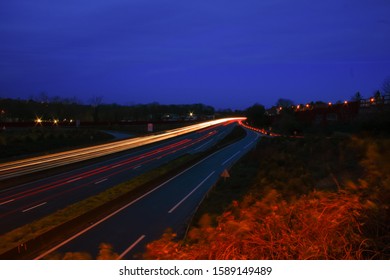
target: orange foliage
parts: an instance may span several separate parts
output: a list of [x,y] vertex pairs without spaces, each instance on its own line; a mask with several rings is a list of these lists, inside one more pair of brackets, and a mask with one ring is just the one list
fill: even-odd
[[113,248],[111,244],[105,243],[101,243],[99,247],[99,254],[97,257],[98,260],[115,260],[117,259],[119,255],[113,251]]
[[[167,232],[162,239],[154,241],[148,245],[144,258],[151,259],[261,259],[282,260],[305,259],[390,259],[390,253],[390,146],[390,140],[386,138],[354,138],[348,139],[323,139],[319,141],[303,140],[296,142],[270,140],[248,155],[249,163],[259,161],[256,181],[240,201],[234,200],[227,209],[214,220],[214,215],[205,214],[200,220],[198,227],[192,226],[184,240],[175,241],[173,232]],[[322,190],[316,191],[311,184]]]
[[289,203],[280,199],[277,192],[274,190],[269,192],[267,196],[260,200],[255,197],[247,196],[241,204],[232,206],[228,211],[218,218],[218,227],[210,226],[211,222],[205,223],[209,218],[203,217],[201,226],[190,231],[185,242],[174,242],[172,233],[166,233],[163,238],[148,245],[147,252],[144,257],[150,259],[270,259],[274,260],[287,259],[361,259],[365,249],[365,241],[361,234],[361,211],[363,207],[359,201],[357,195],[351,195],[344,192],[335,193],[315,192],[303,196],[293,203]]

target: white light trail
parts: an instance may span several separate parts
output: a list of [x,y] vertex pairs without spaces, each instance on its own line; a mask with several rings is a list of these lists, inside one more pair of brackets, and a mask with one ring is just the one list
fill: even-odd
[[128,139],[123,140],[112,143],[97,145],[85,148],[71,150],[64,152],[42,156],[29,158],[0,164],[0,180],[11,178],[23,175],[45,170],[61,166],[107,155],[146,145],[178,136],[199,130],[212,126],[227,122],[244,120],[247,118],[224,118],[221,119],[209,121],[167,131],[165,133]]

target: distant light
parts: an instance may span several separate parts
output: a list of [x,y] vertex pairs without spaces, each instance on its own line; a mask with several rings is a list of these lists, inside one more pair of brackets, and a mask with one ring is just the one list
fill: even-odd
[[73,121],[73,119],[70,119],[69,122],[72,123]]
[[59,121],[56,119],[54,119],[53,122],[54,124],[58,124]]
[[344,104],[348,104],[348,101],[344,101]]
[[41,118],[37,118],[35,121],[36,123],[41,124],[42,123],[42,119]]
[[306,107],[309,108],[309,104],[306,104]]
[[300,109],[300,105],[297,105],[297,109]]
[[375,99],[372,97],[371,99],[370,97],[370,102],[374,102]]
[[191,118],[193,116],[193,112],[190,112],[189,115]]
[[328,105],[331,106],[332,104],[332,102],[329,102]]
[[279,110],[282,110],[284,108],[280,107],[279,106]]

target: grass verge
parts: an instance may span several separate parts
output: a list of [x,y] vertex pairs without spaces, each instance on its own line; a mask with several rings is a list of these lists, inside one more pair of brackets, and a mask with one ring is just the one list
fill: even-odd
[[359,136],[353,137],[289,139],[281,138],[263,139],[256,148],[231,169],[229,179],[218,183],[201,206],[185,238],[178,238],[175,233],[169,230],[159,239],[147,245],[147,252],[142,256],[146,259],[338,259],[390,259],[390,176],[388,172],[390,165],[390,139],[384,138]]

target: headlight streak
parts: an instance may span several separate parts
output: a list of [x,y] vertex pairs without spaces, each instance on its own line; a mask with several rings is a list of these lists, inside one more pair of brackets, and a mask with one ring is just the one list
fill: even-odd
[[244,120],[247,118],[225,118],[201,123],[181,128],[170,130],[162,134],[141,137],[123,140],[116,142],[107,144],[103,144],[85,148],[77,149],[59,153],[20,160],[0,164],[0,180],[2,180],[53,168],[77,162],[82,161],[115,153],[153,143],[171,138],[199,130],[222,123],[236,121]]
[[[184,139],[178,142],[173,143],[130,158],[101,167],[85,172],[76,174],[51,183],[40,186],[36,188],[2,197],[2,201],[8,202],[8,201],[12,202],[47,191],[63,186],[67,188],[53,194],[49,194],[39,200],[23,206],[1,214],[0,218],[6,217],[22,210],[28,207],[32,207],[36,204],[52,200],[63,195],[91,185],[94,186],[96,181],[102,178],[107,179],[120,173],[133,169],[137,166],[145,164],[156,159],[156,155],[160,154],[160,157],[164,157],[203,141],[217,133],[215,129],[196,139]],[[78,180],[86,179],[92,176],[97,175],[104,172],[107,174],[102,174],[101,178],[97,179],[96,178],[89,182],[84,182],[78,185],[68,186],[68,184]],[[115,169],[118,167],[122,167],[119,169]],[[143,162],[138,161],[143,159]],[[112,171],[110,174],[106,173]],[[3,195],[8,192],[6,191]]]

